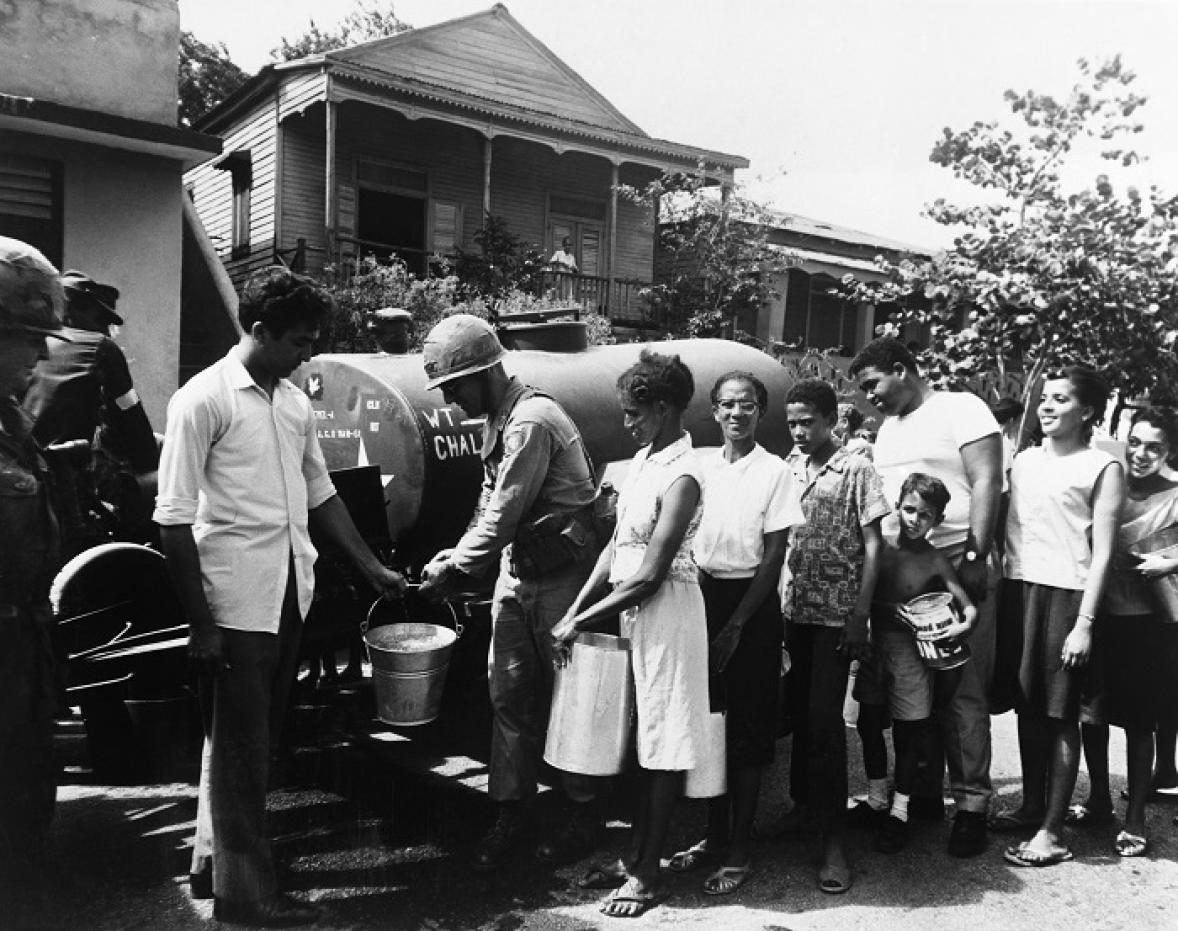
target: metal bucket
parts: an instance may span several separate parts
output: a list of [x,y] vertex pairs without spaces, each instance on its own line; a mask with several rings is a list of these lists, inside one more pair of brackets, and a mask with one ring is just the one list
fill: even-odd
[[634,711],[633,676],[630,661],[628,639],[600,633],[581,633],[574,642],[568,664],[557,669],[543,760],[559,770],[585,775],[608,776],[622,772],[627,758]]
[[458,636],[454,630],[435,624],[406,622],[391,624],[367,630],[364,637],[372,665],[378,718],[385,723],[398,726],[425,725],[438,717],[452,650]]
[[946,643],[943,639],[944,631],[953,624],[956,618],[952,594],[939,592],[918,596],[905,604],[906,619],[915,632],[918,655],[927,667],[937,670],[949,670],[962,665],[969,660],[971,654],[968,646],[963,643]]
[[706,717],[704,727],[703,756],[697,766],[686,772],[684,783],[684,796],[691,798],[711,798],[724,795],[727,791],[726,738],[726,715],[722,712],[711,712]]
[[[1150,591],[1163,619],[1172,622],[1178,622],[1178,572],[1147,580]],[[1178,526],[1170,526],[1157,531],[1131,544],[1127,549],[1132,555],[1141,556],[1154,554],[1170,557],[1178,555]]]

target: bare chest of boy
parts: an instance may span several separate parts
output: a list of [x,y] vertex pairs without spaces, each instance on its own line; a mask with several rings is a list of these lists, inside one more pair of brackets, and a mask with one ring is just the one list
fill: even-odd
[[922,594],[945,590],[945,582],[937,567],[936,550],[930,546],[925,552],[916,552],[885,543],[875,600],[895,604],[904,603]]

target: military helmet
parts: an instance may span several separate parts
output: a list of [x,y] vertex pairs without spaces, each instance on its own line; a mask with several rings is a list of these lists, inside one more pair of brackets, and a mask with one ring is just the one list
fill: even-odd
[[64,294],[60,273],[39,250],[19,240],[0,236],[0,331],[17,331],[61,338],[61,316],[64,303]]
[[403,308],[390,306],[373,310],[368,313],[367,327],[371,330],[380,325],[399,322],[412,323],[412,314]]
[[504,350],[492,326],[486,321],[469,314],[458,314],[442,319],[428,334],[423,345],[424,367],[428,379],[427,388],[436,388],[448,381],[489,369],[503,358]]

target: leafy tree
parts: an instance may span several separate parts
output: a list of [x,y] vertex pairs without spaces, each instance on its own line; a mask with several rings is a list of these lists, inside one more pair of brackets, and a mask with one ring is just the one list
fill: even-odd
[[937,199],[925,212],[941,224],[964,227],[953,248],[925,263],[877,261],[889,277],[882,285],[843,279],[843,291],[856,299],[900,306],[880,331],[896,333],[909,324],[928,331],[930,344],[922,359],[932,380],[943,385],[970,383],[984,394],[998,394],[1019,384],[1026,407],[1041,375],[1053,366],[1082,361],[1101,370],[1124,398],[1151,392],[1173,396],[1178,385],[1178,368],[1173,353],[1178,336],[1178,200],[1153,186],[1145,193],[1129,185],[1118,191],[1107,174],[1099,174],[1091,188],[1067,192],[1063,178],[1071,162],[1095,145],[1113,172],[1142,160],[1126,141],[1143,127],[1134,117],[1147,98],[1130,90],[1135,77],[1117,57],[1099,66],[1079,61],[1080,80],[1063,101],[1033,91],[1005,93],[1014,125],[980,121],[961,131],[946,129],[929,156],[990,199],[964,207]]
[[189,127],[243,85],[249,78],[248,74],[231,61],[224,43],[206,44],[189,32],[181,33],[178,69],[178,121],[181,126]]
[[286,61],[335,50],[368,41],[398,34],[412,28],[396,16],[392,3],[382,4],[358,0],[355,9],[344,16],[334,29],[323,30],[311,18],[307,32],[292,41],[282,36],[279,46],[273,49],[271,55],[278,60]]
[[795,263],[786,252],[770,244],[769,234],[775,223],[767,209],[747,196],[740,187],[723,197],[706,179],[703,165],[697,173],[668,173],[640,189],[623,185],[619,194],[661,216],[658,237],[660,281],[646,293],[653,313],[673,334],[694,337],[717,336],[752,339],[737,329],[742,315],[753,313],[775,294],[771,283]]
[[488,214],[481,229],[474,234],[474,241],[480,247],[478,252],[459,251],[453,267],[464,295],[481,295],[493,301],[514,290],[529,292],[538,291],[546,264],[543,255],[535,244],[527,243],[509,230],[505,220]]

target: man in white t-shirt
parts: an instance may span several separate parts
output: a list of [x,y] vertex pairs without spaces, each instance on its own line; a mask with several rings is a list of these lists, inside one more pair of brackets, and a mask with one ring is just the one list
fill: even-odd
[[952,495],[941,524],[930,533],[929,540],[954,563],[962,583],[979,606],[977,625],[967,638],[973,657],[963,668],[955,691],[938,715],[957,813],[949,843],[949,854],[966,857],[980,854],[986,846],[986,819],[992,788],[990,777],[991,750],[989,700],[993,676],[998,568],[992,551],[1002,485],[1002,450],[1000,429],[985,403],[972,394],[933,391],[921,378],[911,351],[895,339],[884,337],[871,342],[851,361],[850,374],[867,397],[885,416],[874,449],[874,462],[890,501],[896,502],[903,480],[914,471],[934,475],[944,483]]

